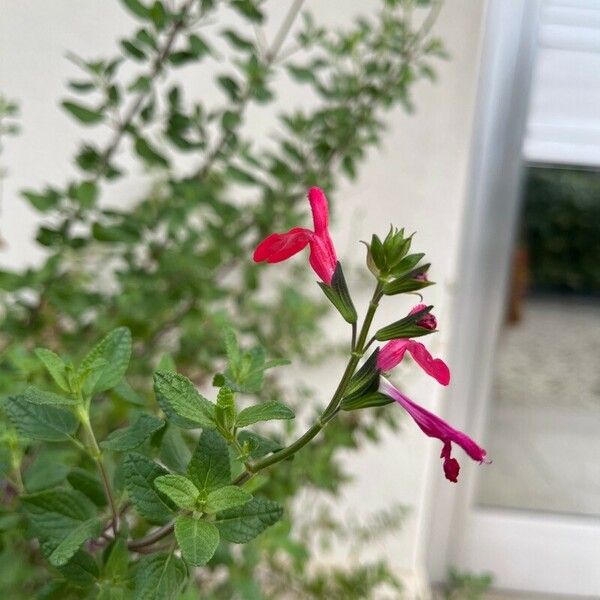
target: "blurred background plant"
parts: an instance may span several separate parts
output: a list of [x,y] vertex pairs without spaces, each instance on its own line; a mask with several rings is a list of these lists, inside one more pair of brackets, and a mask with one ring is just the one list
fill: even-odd
[[[148,376],[163,356],[201,387],[224,363],[223,328],[232,325],[247,344],[267,347],[270,356],[315,361],[327,342],[316,345],[326,304],[305,291],[306,270],[289,267],[290,276],[275,280],[250,261],[251,247],[268,232],[300,224],[308,186],[319,185],[333,195],[343,178],[354,179],[370,148],[377,146],[385,130],[385,113],[399,105],[412,111],[410,89],[421,79],[434,79],[433,62],[444,56],[442,42],[431,34],[440,3],[420,0],[387,0],[371,5],[365,15],[344,31],[326,29],[294,0],[270,43],[262,32],[268,5],[257,0],[210,0],[160,1],[122,0],[123,7],[138,20],[136,30],[120,41],[116,55],[94,61],[71,55],[82,75],[68,83],[70,95],[61,105],[79,124],[97,135],[83,142],[73,159],[79,175],[67,182],[23,191],[23,197],[40,215],[36,242],[46,250],[44,261],[23,271],[0,271],[3,326],[0,336],[0,392],[4,397],[46,377],[32,350],[41,345],[74,359],[99,336],[118,326],[128,326],[136,343],[129,378],[99,405],[100,433],[119,427],[139,405],[149,404]],[[325,543],[345,528],[323,516],[319,530],[292,526],[293,510],[287,510],[285,520],[238,553],[224,548],[196,582],[207,598],[364,598],[369,598],[383,585],[398,591],[399,581],[385,564],[364,565],[360,570],[308,570],[315,538]],[[334,497],[348,478],[340,462],[340,453],[377,440],[386,427],[397,427],[395,414],[382,409],[363,416],[354,412],[336,422],[282,472],[274,472],[266,494],[290,507],[300,487]],[[30,598],[45,583],[40,556],[22,536],[23,521],[9,511],[16,501],[10,482],[2,486],[0,589],[4,598]],[[78,463],[68,449],[57,446],[56,453],[39,453],[35,445],[17,438],[7,425],[0,449],[0,468],[7,471],[16,452],[24,455],[22,466],[26,491],[42,490],[61,481],[74,470],[92,466]],[[134,198],[114,199],[115,182],[127,176],[119,158],[130,151],[147,170],[148,187]],[[199,98],[188,98],[176,71],[184,65],[208,81],[211,76],[222,93],[222,104],[212,107]],[[251,105],[264,105],[278,114],[277,126],[260,140],[248,138],[243,126]],[[315,97],[314,104],[292,108],[278,104],[274,79],[279,70],[295,81],[303,97]],[[191,441],[170,427],[162,439],[164,461],[189,454]],[[286,385],[286,402],[302,407],[313,390]],[[281,376],[269,375],[263,398],[279,397],[284,389]],[[14,103],[2,103],[6,116],[14,116]],[[196,588],[185,597],[198,597]]]

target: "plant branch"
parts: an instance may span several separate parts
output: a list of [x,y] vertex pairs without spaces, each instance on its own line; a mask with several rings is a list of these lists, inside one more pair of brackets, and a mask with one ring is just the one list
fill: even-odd
[[[265,66],[269,69],[276,60],[283,44],[303,4],[304,0],[294,0],[274,38],[272,45],[266,51],[264,56]],[[234,128],[228,128],[220,136],[212,149],[208,153],[204,161],[191,177],[195,179],[203,179],[206,175],[223,150],[231,140],[234,134]],[[254,90],[252,84],[249,82],[232,107],[238,118],[243,113],[251,97]]]

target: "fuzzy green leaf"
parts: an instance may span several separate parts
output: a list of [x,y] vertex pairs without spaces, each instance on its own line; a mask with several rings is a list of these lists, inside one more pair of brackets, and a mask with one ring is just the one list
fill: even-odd
[[247,543],[280,519],[283,513],[283,507],[275,502],[259,497],[255,497],[244,505],[221,512],[217,514],[216,525],[222,537],[227,540],[234,543]]
[[167,498],[159,493],[154,487],[154,479],[168,473],[165,469],[145,456],[135,453],[130,453],[124,458],[123,469],[126,488],[131,500],[140,514],[152,523],[162,524],[171,518],[172,514],[170,503]]
[[187,516],[180,516],[176,519],[175,526],[175,536],[184,559],[193,565],[198,566],[205,565],[212,557],[218,545],[220,537],[217,527],[212,523],[191,517]]
[[295,416],[293,410],[281,403],[276,401],[268,401],[261,404],[249,407],[242,410],[237,417],[236,422],[236,427],[245,427],[261,421],[293,419]]
[[201,395],[191,381],[183,375],[169,371],[157,371],[154,375],[154,388],[157,400],[169,420],[180,427],[190,429],[201,428],[215,428],[214,405]]
[[63,395],[56,394],[52,392],[46,391],[33,386],[28,386],[23,393],[23,398],[27,401],[39,405],[62,406],[73,406],[78,404],[78,401],[72,397]]
[[103,528],[103,521],[97,518],[92,518],[69,531],[67,535],[52,552],[49,557],[50,564],[58,567],[65,565],[74,555],[79,549],[85,541],[95,537],[100,534]]
[[138,564],[135,576],[135,585],[133,595],[133,600],[173,600],[181,589],[187,573],[184,563],[172,553],[161,553],[143,557]]
[[208,513],[215,513],[246,504],[252,499],[252,495],[245,490],[237,486],[226,486],[213,491],[208,494],[204,510]]
[[194,511],[197,507],[196,501],[199,495],[199,491],[193,483],[187,478],[181,475],[175,474],[167,474],[156,478],[154,481],[155,488],[167,496],[179,507],[184,509]]
[[60,388],[68,392],[70,391],[70,387],[67,376],[66,365],[62,359],[56,354],[50,350],[43,348],[36,348],[35,353],[38,358],[44,365],[49,373]]
[[81,363],[78,372],[83,372],[93,364],[101,360],[107,361],[101,368],[101,372],[92,390],[95,394],[109,389],[118,384],[122,379],[128,367],[132,349],[132,342],[130,330],[125,327],[119,327],[108,334],[87,354]]
[[101,507],[106,506],[106,498],[103,486],[99,479],[96,475],[89,472],[84,469],[76,467],[72,469],[68,474],[66,478],[72,487],[82,493],[93,502],[96,506]]
[[164,427],[165,422],[151,415],[145,414],[141,414],[138,418],[132,425],[112,432],[105,440],[100,443],[100,446],[111,450],[122,451],[132,450],[140,446],[152,435]]
[[64,441],[69,440],[71,435],[75,433],[78,426],[78,422],[75,416],[66,410],[46,405],[37,405],[27,401],[22,396],[8,397],[5,407],[8,418],[22,436],[38,440],[53,441]]
[[213,431],[205,430],[201,435],[196,448],[188,466],[187,475],[201,492],[209,492],[229,484],[231,477],[229,453],[226,442],[220,435]]

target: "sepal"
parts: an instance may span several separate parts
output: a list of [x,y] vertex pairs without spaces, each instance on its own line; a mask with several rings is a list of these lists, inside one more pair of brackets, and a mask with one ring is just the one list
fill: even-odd
[[408,315],[402,319],[378,330],[375,335],[375,339],[379,341],[386,341],[394,339],[405,339],[419,337],[435,332],[435,329],[429,329],[416,324],[432,311],[433,305],[430,305],[422,310]]
[[379,370],[377,367],[377,360],[380,349],[376,349],[369,357],[358,371],[354,374],[349,383],[341,403],[341,407],[345,410],[345,404],[349,403],[364,395],[377,390],[379,383]]
[[426,273],[430,266],[429,262],[414,269],[390,282],[383,285],[383,293],[386,295],[396,295],[396,294],[413,292],[424,288],[434,284],[434,282],[428,281],[426,278]]
[[319,282],[319,285],[329,300],[336,308],[342,316],[348,323],[353,324],[357,323],[357,313],[353,303],[346,283],[341,264],[337,262],[335,271],[330,285]]
[[360,396],[351,400],[342,402],[341,408],[346,411],[351,411],[366,408],[379,407],[386,406],[394,401],[388,396],[377,391],[374,391],[362,396]]

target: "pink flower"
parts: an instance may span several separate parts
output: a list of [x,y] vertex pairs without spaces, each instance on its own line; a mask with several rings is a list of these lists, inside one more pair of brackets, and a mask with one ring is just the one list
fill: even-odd
[[399,391],[387,379],[381,378],[380,382],[379,391],[387,395],[401,405],[409,414],[419,427],[427,436],[437,438],[443,442],[440,458],[444,459],[443,466],[445,476],[449,481],[457,482],[460,466],[457,460],[451,456],[452,443],[458,444],[472,459],[481,463],[490,461],[486,459],[486,451],[480,447],[468,436],[452,427],[442,419],[415,403]]
[[386,372],[390,371],[401,362],[406,351],[410,353],[417,364],[428,374],[434,378],[443,385],[448,385],[450,381],[450,370],[443,360],[432,356],[423,344],[410,339],[396,339],[389,342],[382,347],[378,355],[377,366],[380,370]]
[[255,262],[277,263],[286,260],[309,245],[310,249],[309,262],[315,272],[325,284],[330,285],[337,265],[337,255],[328,228],[328,204],[325,194],[320,188],[312,187],[308,193],[313,219],[314,231],[304,228],[296,227],[285,233],[273,233],[259,243],[255,250],[253,257]]
[[[428,313],[415,323],[419,326],[429,330],[435,330],[437,326],[437,321],[435,315]],[[427,308],[426,304],[418,304],[409,312],[409,316],[415,314]]]

